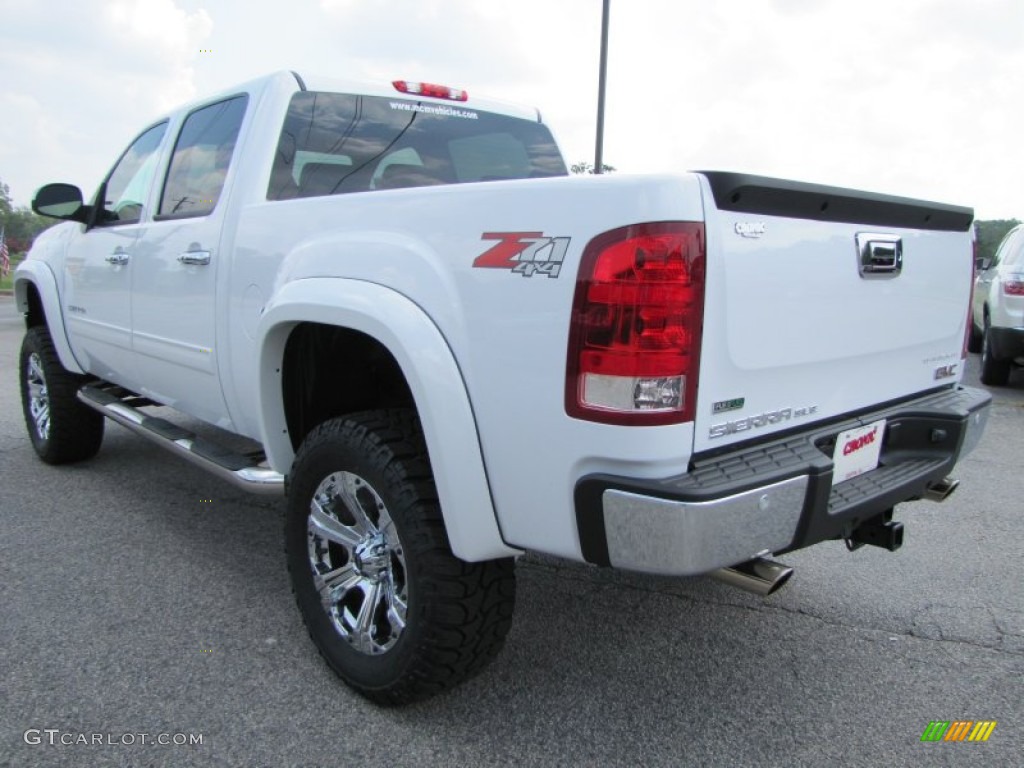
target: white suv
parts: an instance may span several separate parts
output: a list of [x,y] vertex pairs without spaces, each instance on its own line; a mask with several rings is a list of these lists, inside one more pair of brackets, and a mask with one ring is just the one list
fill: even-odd
[[972,303],[972,323],[969,350],[982,353],[981,381],[987,385],[1006,386],[1013,364],[1024,365],[1024,225],[1018,225],[1005,236],[991,261],[979,263]]

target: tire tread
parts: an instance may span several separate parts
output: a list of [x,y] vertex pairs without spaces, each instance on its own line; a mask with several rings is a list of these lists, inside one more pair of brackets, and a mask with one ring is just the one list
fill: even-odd
[[[61,363],[48,329],[44,326],[35,326],[28,329],[25,335],[19,360],[19,376],[24,416],[34,448],[44,462],[55,465],[82,461],[94,457],[101,447],[104,429],[104,416],[77,400],[77,391],[90,378],[67,371]],[[50,434],[46,441],[38,437],[29,411],[26,366],[32,351],[39,355],[42,364],[50,402]]]
[[[393,685],[380,689],[368,688],[355,681],[326,654],[304,614],[307,630],[325,661],[348,683],[373,702],[388,706],[402,705],[436,695],[476,675],[500,653],[512,623],[515,595],[514,560],[509,558],[473,563],[460,560],[451,551],[419,422],[414,410],[396,409],[364,412],[323,422],[306,437],[296,457],[295,467],[301,467],[306,456],[324,444],[341,442],[366,448],[365,455],[398,489],[398,507],[403,510],[402,542],[408,557],[411,552],[419,559],[421,612],[425,626],[405,674]],[[294,561],[288,557],[290,570]]]
[[1007,386],[1013,361],[997,359],[991,354],[990,327],[986,317],[985,329],[982,344],[981,372],[980,377],[981,382],[989,386]]

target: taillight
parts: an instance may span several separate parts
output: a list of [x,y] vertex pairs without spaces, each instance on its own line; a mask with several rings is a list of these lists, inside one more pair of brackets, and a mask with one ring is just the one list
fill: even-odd
[[605,424],[656,425],[687,422],[693,419],[697,385],[703,308],[705,259],[704,224],[697,222],[661,222],[634,225],[610,231],[592,240],[585,249],[578,275],[570,327],[565,400],[568,415]]
[[414,95],[465,102],[469,98],[466,90],[456,89],[441,85],[400,80],[395,80],[392,84],[398,91]]
[[967,314],[967,318],[961,354],[962,361],[967,359],[969,351],[969,341],[972,330],[973,322],[973,300],[979,254],[980,248],[976,230],[972,226],[971,277],[968,293]]
[[1005,295],[1020,296],[1024,296],[1024,279],[1018,276],[1005,279],[1002,283],[1002,289]]

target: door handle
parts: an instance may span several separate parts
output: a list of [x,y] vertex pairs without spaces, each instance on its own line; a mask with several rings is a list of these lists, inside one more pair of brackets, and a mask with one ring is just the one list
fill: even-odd
[[178,261],[185,265],[208,265],[211,259],[211,255],[210,251],[198,250],[184,252],[178,256]]
[[126,265],[129,261],[129,255],[119,246],[114,252],[105,259],[108,263],[117,266],[121,266]]

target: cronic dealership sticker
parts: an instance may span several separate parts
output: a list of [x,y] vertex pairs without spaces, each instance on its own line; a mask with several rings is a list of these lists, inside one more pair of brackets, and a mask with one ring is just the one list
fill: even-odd
[[833,485],[846,481],[876,468],[878,465],[886,421],[882,419],[866,426],[844,431],[838,436],[833,456],[834,467],[833,472]]

